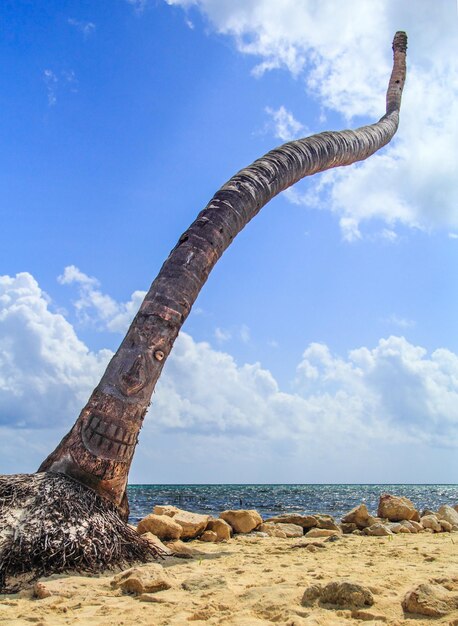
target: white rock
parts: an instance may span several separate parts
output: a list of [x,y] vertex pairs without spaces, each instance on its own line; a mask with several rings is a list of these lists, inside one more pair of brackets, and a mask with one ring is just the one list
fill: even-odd
[[448,505],[444,505],[439,508],[437,515],[439,519],[446,521],[453,526],[454,524],[458,525],[458,512],[452,507]]
[[172,518],[174,522],[182,527],[181,539],[190,539],[198,537],[206,528],[210,517],[209,515],[203,515],[180,510]]
[[435,532],[441,532],[442,530],[441,524],[435,515],[425,515],[427,516],[423,516],[420,520],[421,525],[426,529],[429,529]]
[[325,537],[336,536],[341,534],[340,529],[338,531],[318,528],[313,528],[307,532],[305,536],[308,538],[316,538]]
[[140,534],[150,532],[162,540],[170,540],[179,539],[182,534],[182,527],[169,517],[164,515],[159,515],[152,514],[148,515],[140,521],[137,527],[137,532]]
[[381,494],[378,507],[378,516],[394,522],[404,520],[414,520],[419,521],[419,514],[414,505],[410,500],[404,497],[396,496],[389,494]]
[[385,525],[381,523],[377,523],[367,528],[363,531],[365,535],[372,536],[384,536],[393,535],[393,532]]
[[258,512],[254,510],[228,510],[221,513],[219,517],[227,522],[232,528],[235,533],[248,533],[255,529],[258,525],[262,524],[263,520]]
[[227,522],[222,519],[210,519],[207,524],[206,530],[212,531],[216,533],[219,541],[226,541],[230,539],[232,535],[232,528]]

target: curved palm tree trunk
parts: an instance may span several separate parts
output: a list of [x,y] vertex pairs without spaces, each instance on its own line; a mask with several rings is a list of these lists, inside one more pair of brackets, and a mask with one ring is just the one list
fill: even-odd
[[125,515],[128,511],[125,491],[129,469],[143,420],[149,406],[153,390],[179,331],[211,270],[233,239],[270,199],[305,177],[334,167],[348,165],[367,158],[391,140],[398,127],[401,98],[405,78],[406,34],[398,31],[393,40],[394,64],[387,92],[386,113],[377,123],[354,130],[321,133],[310,137],[289,142],[271,151],[232,177],[214,196],[190,227],[180,238],[150,288],[122,343],[71,430],[42,464],[38,471],[63,472],[112,500]]

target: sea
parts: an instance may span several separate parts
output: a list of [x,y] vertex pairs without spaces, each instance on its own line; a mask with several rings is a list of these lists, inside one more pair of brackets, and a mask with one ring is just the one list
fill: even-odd
[[443,504],[458,505],[458,485],[454,484],[286,484],[208,484],[158,485],[128,485],[128,494],[130,509],[130,522],[135,524],[146,515],[153,512],[154,505],[170,504],[189,511],[217,516],[222,511],[229,509],[256,509],[264,519],[275,515],[292,512],[307,513],[324,513],[339,518],[354,507],[364,502],[372,514],[376,513],[379,498],[382,493],[404,496],[410,499],[420,511],[425,508],[436,510]]

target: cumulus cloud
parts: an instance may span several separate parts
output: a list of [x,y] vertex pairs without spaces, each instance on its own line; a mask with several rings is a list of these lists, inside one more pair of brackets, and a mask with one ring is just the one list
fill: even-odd
[[416,442],[433,442],[437,445],[458,445],[458,410],[455,405],[458,398],[457,372],[458,356],[446,349],[438,349],[429,356],[424,348],[410,344],[404,337],[391,336],[387,339],[381,339],[373,350],[364,347],[351,351],[346,359],[333,356],[328,347],[320,344],[312,344],[304,353],[303,360],[298,368],[298,387],[302,394],[309,393],[318,398],[326,396],[334,401],[341,399],[351,404],[353,417],[368,427],[374,438],[392,438],[397,441]]
[[132,293],[131,299],[125,303],[119,303],[99,289],[99,281],[85,274],[75,266],[66,266],[62,275],[58,277],[58,281],[64,285],[74,284],[78,286],[79,297],[74,303],[79,319],[83,322],[99,324],[101,328],[114,332],[125,332],[139,308],[147,292],[138,290]]
[[194,433],[217,435],[229,433],[274,441],[288,441],[293,445],[323,441],[329,446],[339,446],[346,442],[351,446],[372,441],[375,446],[391,442],[409,444],[427,443],[442,446],[458,446],[458,356],[445,349],[436,350],[430,355],[421,347],[410,344],[405,338],[393,336],[383,340],[373,349],[363,347],[352,351],[345,357],[335,356],[325,344],[312,344],[307,348],[297,369],[294,393],[281,390],[273,375],[258,363],[239,366],[229,354],[215,350],[207,343],[194,341],[189,335],[182,333],[166,366],[166,370],[158,385],[152,412],[161,428]]
[[[167,446],[183,445],[182,453],[188,460],[197,454],[193,447],[199,445],[199,462],[204,463],[208,445],[218,445],[226,451],[233,450],[233,463],[250,461],[251,467],[272,455],[296,460],[313,459],[314,472],[321,471],[336,458],[352,466],[354,454],[373,448],[383,455],[395,445],[408,460],[413,449],[454,448],[458,447],[458,355],[442,347],[431,353],[399,336],[381,339],[376,347],[360,347],[343,356],[333,354],[328,345],[313,343],[307,347],[297,368],[292,388],[283,390],[272,373],[260,364],[238,364],[231,355],[181,332],[155,391],[152,405],[140,440],[150,442],[139,456],[147,469],[154,441],[168,441]],[[72,326],[61,314],[54,312],[49,299],[29,273],[22,273],[14,277],[0,276],[0,434],[7,448],[1,459],[2,470],[21,471],[16,456],[26,447],[36,465],[69,429],[99,379],[112,353],[108,350],[92,351],[78,338]],[[60,281],[96,291],[96,280],[70,265]],[[222,450],[220,459],[230,459]],[[99,309],[90,304],[96,317]]]
[[111,355],[110,350],[91,351],[77,336],[72,326],[62,315],[51,310],[49,300],[30,273],[23,272],[14,277],[0,276],[0,424],[8,424],[20,428],[30,427],[49,428],[70,419],[75,419],[97,380],[101,375]]
[[[330,207],[338,216],[344,237],[350,241],[361,238],[361,225],[370,220],[384,220],[393,234],[397,224],[425,230],[436,228],[456,228],[458,224],[458,192],[455,182],[458,170],[456,120],[458,112],[458,63],[456,52],[458,41],[456,2],[445,0],[433,4],[427,0],[401,3],[396,0],[349,0],[345,2],[316,2],[312,0],[285,0],[281,3],[270,0],[247,0],[243,3],[230,0],[165,0],[170,4],[188,9],[195,6],[204,14],[217,32],[231,36],[240,52],[251,55],[259,61],[253,71],[258,75],[273,68],[282,68],[303,79],[307,91],[318,100],[323,110],[333,109],[354,125],[353,118],[360,116],[376,119],[383,113],[385,92],[391,64],[390,43],[395,30],[405,29],[409,34],[408,73],[398,136],[387,149],[362,164],[330,172],[319,184],[322,207]],[[309,206],[313,196],[309,192],[302,196],[303,203]]]

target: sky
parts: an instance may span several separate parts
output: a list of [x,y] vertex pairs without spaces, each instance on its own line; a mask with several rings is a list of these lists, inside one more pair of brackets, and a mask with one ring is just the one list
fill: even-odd
[[0,440],[0,473],[33,472],[70,429],[123,336],[144,295],[176,241],[216,191],[234,173],[280,143],[317,132],[359,127],[384,115],[385,93],[391,68],[391,41],[396,30],[408,31],[408,69],[399,130],[391,144],[365,162],[307,178],[274,199],[238,236],[211,274],[177,340],[156,389],[130,472],[131,483],[458,483],[458,281],[456,269],[458,262],[458,21],[456,0],[197,0],[4,0],[0,5],[0,52],[4,63],[0,77]]

